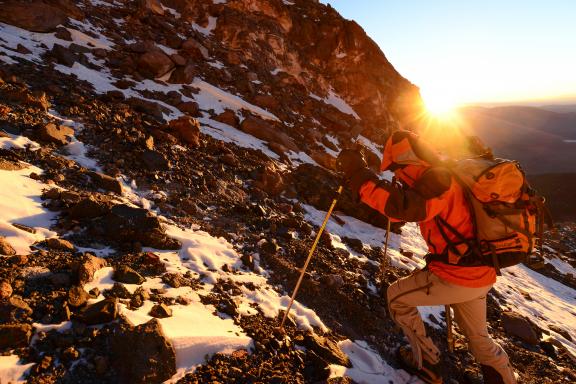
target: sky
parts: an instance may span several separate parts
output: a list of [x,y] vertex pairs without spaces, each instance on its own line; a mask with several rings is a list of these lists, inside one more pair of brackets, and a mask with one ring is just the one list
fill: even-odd
[[576,102],[576,0],[484,0],[480,1],[436,0],[321,0],[336,9],[345,18],[355,20],[381,48],[388,59],[401,74],[419,87],[426,102],[465,104],[518,102],[522,101],[565,102]]

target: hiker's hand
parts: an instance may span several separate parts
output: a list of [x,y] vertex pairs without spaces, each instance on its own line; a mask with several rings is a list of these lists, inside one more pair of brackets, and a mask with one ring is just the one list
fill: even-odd
[[355,150],[347,149],[343,149],[338,156],[336,163],[337,170],[343,174],[349,180],[356,174],[361,171],[367,168],[367,164],[363,156],[359,151]]

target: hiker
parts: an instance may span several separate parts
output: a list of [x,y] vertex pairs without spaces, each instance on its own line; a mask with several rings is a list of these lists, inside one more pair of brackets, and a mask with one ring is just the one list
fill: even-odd
[[417,310],[417,306],[451,305],[460,328],[468,339],[470,351],[481,365],[485,383],[513,384],[517,382],[506,352],[490,338],[486,322],[486,295],[496,281],[496,271],[492,265],[462,265],[449,264],[447,259],[436,258],[432,255],[444,255],[449,258],[453,251],[467,253],[466,244],[461,242],[453,232],[444,229],[438,224],[440,220],[467,238],[473,235],[473,219],[462,187],[447,168],[440,166],[440,160],[433,150],[416,135],[407,131],[397,131],[390,136],[385,145],[381,169],[392,171],[401,184],[380,179],[369,169],[361,153],[354,150],[343,150],[337,158],[338,169],[343,173],[354,196],[394,221],[417,222],[428,247],[427,264],[425,268],[414,272],[409,276],[398,280],[387,289],[388,307],[392,318],[402,329],[411,346],[398,349],[398,358],[406,369],[428,383],[442,383],[439,367],[440,351],[426,334],[424,324]]

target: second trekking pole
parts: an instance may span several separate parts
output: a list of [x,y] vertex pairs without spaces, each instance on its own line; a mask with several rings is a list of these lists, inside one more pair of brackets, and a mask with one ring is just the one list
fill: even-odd
[[294,300],[302,282],[304,276],[309,263],[315,250],[317,245],[324,230],[340,195],[341,195],[343,188],[344,187],[340,186],[337,191],[335,198],[333,200],[331,205],[317,234],[313,244],[309,252],[308,256],[302,269],[298,280],[291,296],[289,304],[285,312],[282,320],[280,325],[280,329],[283,329],[284,325],[294,301]]

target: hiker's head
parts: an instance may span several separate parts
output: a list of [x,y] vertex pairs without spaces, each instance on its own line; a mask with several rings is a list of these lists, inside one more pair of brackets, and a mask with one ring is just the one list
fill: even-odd
[[397,177],[410,184],[419,177],[423,170],[440,161],[438,157],[428,144],[423,141],[413,132],[401,130],[392,133],[386,142],[381,165],[381,171],[388,170],[394,172]]

